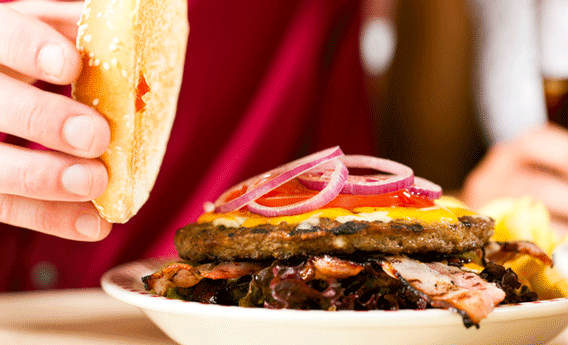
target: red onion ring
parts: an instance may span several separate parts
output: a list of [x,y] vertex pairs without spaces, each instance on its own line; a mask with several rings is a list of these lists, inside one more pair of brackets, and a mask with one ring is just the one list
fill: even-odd
[[427,197],[431,199],[439,199],[442,195],[442,187],[426,179],[419,177],[414,177],[414,185],[408,188],[408,191],[413,194]]
[[335,168],[326,186],[317,194],[311,198],[300,202],[284,206],[276,207],[271,207],[260,205],[255,201],[251,201],[247,206],[250,211],[267,217],[273,217],[299,214],[309,212],[325,205],[337,197],[342,189],[348,176],[348,168],[338,159],[334,159],[329,163],[334,165]]
[[[411,187],[414,182],[414,174],[412,169],[400,163],[385,159],[370,156],[358,155],[349,155],[338,158],[349,168],[368,168],[390,173],[395,174],[382,179],[377,178],[373,175],[365,176],[361,176],[349,175],[340,194],[371,195],[377,195],[392,192]],[[329,180],[329,167],[326,165],[318,169],[301,175],[298,178],[304,185],[313,190],[322,190],[327,184]]]
[[[221,195],[215,202],[215,212],[220,213],[227,213],[238,209],[249,203],[270,191],[298,176],[335,158],[343,156],[343,151],[337,146],[315,153],[283,165],[274,169],[246,180],[230,188]],[[238,197],[228,201],[227,198],[235,192],[243,189],[246,188],[246,192]]]

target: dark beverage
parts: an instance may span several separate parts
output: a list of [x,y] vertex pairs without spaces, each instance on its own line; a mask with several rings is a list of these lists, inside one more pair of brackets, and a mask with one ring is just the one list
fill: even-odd
[[537,2],[537,8],[539,28],[538,38],[540,46],[540,66],[544,82],[545,97],[548,115],[549,120],[568,128],[568,1],[562,0],[542,0]]
[[568,128],[568,79],[559,79],[545,78],[544,81],[545,98],[546,102],[548,116],[549,120]]

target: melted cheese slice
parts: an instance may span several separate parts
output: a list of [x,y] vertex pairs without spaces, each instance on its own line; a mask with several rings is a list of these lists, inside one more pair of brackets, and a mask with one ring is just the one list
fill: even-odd
[[293,225],[297,224],[300,228],[304,227],[308,228],[318,225],[320,218],[328,218],[343,223],[351,221],[376,221],[389,222],[393,220],[400,220],[417,221],[424,224],[441,223],[445,223],[449,224],[459,222],[458,218],[465,215],[479,216],[479,215],[465,208],[459,207],[448,207],[437,205],[432,207],[424,208],[390,207],[363,207],[350,210],[339,208],[328,208],[315,210],[307,213],[291,216],[271,217],[267,217],[245,211],[238,211],[222,214],[210,212],[204,214],[198,219],[197,223],[212,223],[217,226],[224,226],[229,228],[248,227],[253,227],[264,224],[277,225],[284,222]]

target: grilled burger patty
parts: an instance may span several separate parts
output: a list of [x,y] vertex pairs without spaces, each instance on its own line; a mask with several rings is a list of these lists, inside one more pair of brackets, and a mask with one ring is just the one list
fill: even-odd
[[331,255],[352,254],[358,252],[379,252],[385,254],[405,254],[434,252],[445,253],[455,253],[482,247],[493,234],[494,221],[490,217],[460,216],[458,223],[423,223],[419,221],[393,220],[389,222],[375,221],[350,221],[343,223],[327,218],[321,218],[318,226],[292,225],[284,222],[277,225],[266,224],[253,227],[231,228],[210,223],[190,224],[178,230],[173,240],[181,258],[196,262],[225,260],[262,259],[287,259],[293,257],[303,257],[327,254]]

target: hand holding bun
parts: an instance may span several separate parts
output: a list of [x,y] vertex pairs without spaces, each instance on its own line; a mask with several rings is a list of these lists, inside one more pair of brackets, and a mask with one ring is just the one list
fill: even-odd
[[80,76],[73,85],[73,96],[76,100],[94,107],[108,119],[111,130],[111,141],[108,149],[101,157],[109,172],[109,183],[103,195],[93,201],[100,214],[110,222],[124,223],[134,216],[148,198],[160,168],[175,115],[182,79],[189,26],[187,20],[187,0],[86,0],[79,26],[77,46],[82,56],[84,66]]

